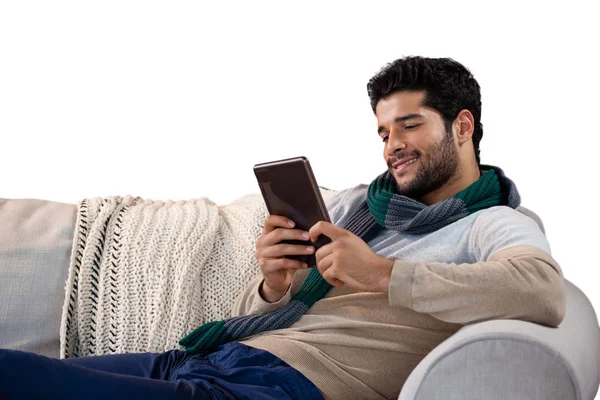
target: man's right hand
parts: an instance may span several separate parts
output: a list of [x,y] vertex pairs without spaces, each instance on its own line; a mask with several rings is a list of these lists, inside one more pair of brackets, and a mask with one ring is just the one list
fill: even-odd
[[256,241],[256,257],[264,280],[260,292],[261,296],[267,301],[272,303],[281,299],[287,291],[291,283],[294,273],[299,269],[304,269],[308,266],[300,261],[286,258],[287,255],[305,255],[314,253],[314,246],[298,245],[279,243],[284,240],[299,240],[310,241],[308,232],[294,228],[294,222],[284,216],[271,215],[266,218],[262,234]]

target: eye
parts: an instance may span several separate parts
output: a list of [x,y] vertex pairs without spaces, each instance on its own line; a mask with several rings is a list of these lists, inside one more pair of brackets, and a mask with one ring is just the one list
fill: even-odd
[[415,129],[421,125],[417,124],[415,125],[409,125],[405,126],[406,131],[407,130],[411,130]]
[[382,137],[382,142],[385,142],[383,143],[387,142],[389,135],[385,135],[383,136]]

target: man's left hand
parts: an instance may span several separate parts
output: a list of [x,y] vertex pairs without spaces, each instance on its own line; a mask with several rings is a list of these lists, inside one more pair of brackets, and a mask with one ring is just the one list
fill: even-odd
[[311,227],[309,231],[310,238],[314,243],[321,234],[330,238],[332,242],[320,248],[315,254],[317,262],[317,268],[327,282],[336,287],[340,287],[346,284],[357,291],[372,292],[387,292],[393,264],[393,260],[382,257],[377,254],[361,239],[351,232],[324,221],[320,221]]

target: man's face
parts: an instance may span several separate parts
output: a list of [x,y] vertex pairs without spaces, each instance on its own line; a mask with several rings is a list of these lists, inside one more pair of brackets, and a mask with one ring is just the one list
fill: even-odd
[[376,111],[379,135],[385,143],[384,150],[384,158],[391,173],[396,179],[399,194],[418,200],[424,196],[442,187],[452,179],[458,176],[459,170],[459,157],[452,133],[446,131],[441,115],[433,109],[422,106],[424,92],[399,92],[377,102]]

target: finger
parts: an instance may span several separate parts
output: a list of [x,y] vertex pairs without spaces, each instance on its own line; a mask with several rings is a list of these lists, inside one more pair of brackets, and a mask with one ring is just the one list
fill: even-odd
[[333,265],[333,256],[332,258],[329,253],[328,255],[322,258],[317,264],[317,268],[325,280],[331,285],[336,287],[340,287],[344,285],[344,282],[338,277],[335,269],[331,268]]
[[317,264],[323,259],[329,255],[333,253],[333,243],[330,243],[326,245],[321,247],[316,251],[315,255],[317,263]]
[[322,276],[333,264],[333,259],[334,258],[329,255],[325,257],[323,257],[317,261],[317,268],[321,274]]
[[269,234],[275,241],[276,244],[284,240],[298,240],[305,241],[309,244],[310,237],[309,233],[303,230],[299,229],[294,229],[278,228]]
[[346,235],[348,231],[342,228],[336,226],[328,222],[324,221],[319,221],[314,225],[310,228],[309,233],[311,241],[316,242],[320,235],[324,235],[328,237],[333,241],[339,237]]
[[295,240],[306,241],[308,245],[310,236],[309,236],[308,232],[299,229],[278,228],[265,235],[261,239],[260,247],[266,247],[271,246],[279,243],[285,240]]
[[303,255],[312,254],[315,250],[314,246],[298,245],[283,243],[265,247],[261,249],[260,256],[264,258],[271,259],[279,258],[290,255]]
[[336,272],[334,268],[329,268],[323,273],[322,274],[323,278],[331,285],[335,287],[340,287],[344,285],[344,282],[341,280],[336,276]]
[[307,264],[300,261],[286,258],[282,258],[278,259],[266,259],[263,264],[261,269],[263,273],[271,273],[279,271],[283,269],[293,270],[302,269],[308,268]]
[[277,215],[270,215],[266,218],[263,229],[263,234],[266,234],[280,227],[287,228],[293,228],[295,225],[294,221],[286,217]]
[[330,284],[335,287],[339,288],[343,286],[345,283],[343,281],[334,278]]

